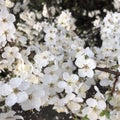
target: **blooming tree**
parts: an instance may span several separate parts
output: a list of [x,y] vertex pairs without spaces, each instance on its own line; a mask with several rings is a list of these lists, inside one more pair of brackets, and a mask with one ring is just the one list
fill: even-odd
[[[6,113],[0,113],[0,119],[11,119],[9,120],[18,119],[23,119],[22,116],[17,116],[12,110],[12,106],[19,104],[24,112],[25,111],[35,109],[39,112],[43,106],[53,105],[53,109],[54,109],[58,112],[63,112],[70,113],[73,118],[87,120],[118,120],[120,116],[120,69],[120,12],[112,12],[106,10],[106,15],[102,20],[98,15],[93,23],[95,29],[100,29],[100,34],[102,41],[101,47],[94,46],[90,45],[86,46],[86,39],[81,37],[78,34],[78,29],[76,25],[75,26],[76,19],[72,17],[72,13],[68,10],[61,10],[59,7],[59,14],[56,15],[56,9],[53,7],[48,8],[44,2],[42,10],[29,9],[29,5],[30,1],[24,0],[23,3],[19,2],[12,2],[12,0],[0,0],[0,27],[1,25],[0,34],[0,79],[0,101],[5,103],[1,106],[4,112],[6,107],[7,109]],[[114,0],[113,4],[116,10],[119,11],[120,7],[120,0]],[[95,92],[90,95],[89,92],[92,87]],[[105,92],[101,91],[100,87],[105,88]],[[1,77],[3,73],[7,73],[5,77]],[[90,17],[94,13],[89,13]],[[95,11],[94,14],[100,13]],[[58,5],[60,1],[58,0]]]

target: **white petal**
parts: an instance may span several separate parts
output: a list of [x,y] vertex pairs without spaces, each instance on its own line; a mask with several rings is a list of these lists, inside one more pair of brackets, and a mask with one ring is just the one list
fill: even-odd
[[88,46],[85,50],[85,52],[87,55],[88,56],[93,58],[94,57],[94,53],[92,51]]
[[32,93],[34,97],[44,97],[45,95],[45,91],[43,89],[39,88]]
[[75,99],[75,94],[71,93],[66,95],[66,99],[71,100]]
[[30,86],[30,82],[24,81],[20,84],[19,89],[20,90],[25,90],[29,88]]
[[77,67],[82,68],[84,65],[86,60],[82,57],[78,57],[80,58],[77,58],[75,62],[76,66],[79,66]]
[[34,108],[39,111],[40,110],[41,102],[40,98],[39,97],[37,98],[38,97],[34,98],[31,100],[31,103],[33,107]]
[[28,98],[28,96],[26,92],[18,92],[20,93],[16,94],[17,98],[17,103],[21,103],[27,100]]
[[87,69],[89,70],[83,69],[79,69],[78,72],[79,76],[82,77],[87,77],[92,78],[94,75],[94,73],[92,69]]
[[9,95],[6,99],[5,104],[10,107],[14,105],[17,101],[17,96],[14,94]]
[[15,77],[17,78],[12,78],[10,81],[10,85],[14,88],[16,88],[20,85],[23,80],[20,78],[19,78]]
[[73,74],[70,76],[73,81],[73,82],[77,82],[79,78],[78,76],[79,75]]
[[68,84],[64,81],[61,81],[57,83],[57,86],[60,88],[64,88],[65,89],[67,85]]
[[93,69],[92,71],[91,69],[86,72],[87,75],[86,76],[90,78],[92,78],[94,75]]
[[77,97],[73,100],[76,102],[83,102],[83,99],[79,97]]
[[80,104],[74,102],[70,102],[69,104],[68,102],[68,106],[73,112],[76,111],[80,110]]
[[80,77],[86,77],[86,71],[83,69],[78,69],[78,73]]
[[69,94],[73,92],[73,88],[71,86],[67,86],[65,89],[66,93],[68,93]]
[[68,77],[70,77],[68,72],[64,72],[63,75],[63,79],[66,80],[70,78]]
[[100,85],[103,86],[108,86],[109,84],[109,83],[108,79],[104,79],[100,81]]
[[106,104],[104,100],[99,100],[97,106],[98,109],[103,110],[106,108]]
[[5,85],[1,86],[0,90],[0,94],[3,96],[6,96],[10,94],[13,90],[10,85],[7,84],[3,84]]
[[22,103],[21,104],[22,109],[25,111],[33,109],[33,107],[30,100],[28,100]]
[[96,66],[96,61],[90,58],[86,60],[87,65],[91,68],[89,69],[94,69]]
[[95,107],[97,105],[97,101],[95,99],[91,98],[90,98],[86,100],[87,105],[91,107]]

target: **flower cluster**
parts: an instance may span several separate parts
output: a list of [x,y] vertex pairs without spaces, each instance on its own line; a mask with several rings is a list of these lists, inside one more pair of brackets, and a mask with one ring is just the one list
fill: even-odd
[[[99,20],[99,26],[95,25],[95,27],[100,28],[100,33],[102,41],[102,47],[93,47],[84,45],[87,42],[76,33],[77,26],[75,25],[76,19],[72,17],[72,13],[68,10],[61,10],[59,14],[54,14],[50,17],[46,4],[43,5],[43,10],[39,11],[34,9],[33,10],[29,8],[29,2],[31,1],[24,0],[23,3],[19,2],[13,2],[9,0],[0,0],[0,27],[1,25],[0,34],[0,100],[6,103],[2,106],[12,109],[12,106],[19,104],[24,112],[25,111],[35,109],[38,111],[44,106],[53,105],[53,109],[57,110],[57,112],[63,112],[70,113],[74,114],[82,119],[89,120],[108,120],[119,119],[120,97],[119,92],[120,94],[120,55],[119,51],[120,47],[120,13],[116,12],[107,12],[103,20]],[[6,113],[0,113],[0,119],[6,119],[10,117],[11,119],[20,118],[20,116],[14,116],[14,112],[10,110],[10,116],[9,111],[5,114]],[[106,91],[100,91],[103,87]],[[2,76],[3,72],[7,75]],[[56,10],[54,7],[50,9]],[[111,71],[114,69],[115,71]]]
[[119,10],[120,8],[120,0],[114,0],[113,4],[115,9]]
[[9,13],[9,12],[5,6],[4,7],[4,2],[1,0],[0,3],[1,3],[0,12],[0,24],[1,28],[0,33],[0,40],[1,38],[0,43],[0,48],[4,47],[7,43],[7,41],[10,42],[15,40],[15,34],[14,36],[15,32],[15,27],[13,23],[15,22],[15,16],[13,14]]
[[81,50],[77,53],[76,54],[76,59],[75,64],[78,66],[79,70],[78,68],[78,73],[80,77],[87,77],[85,76],[92,78],[94,75],[93,69],[97,68],[96,67],[96,61],[92,58],[94,57],[94,53],[88,48]]

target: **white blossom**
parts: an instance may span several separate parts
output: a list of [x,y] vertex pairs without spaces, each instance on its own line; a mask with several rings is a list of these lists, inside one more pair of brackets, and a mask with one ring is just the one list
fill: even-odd
[[75,62],[76,66],[77,65],[79,69],[78,68],[78,73],[80,77],[87,77],[85,76],[92,78],[94,75],[94,71],[93,70],[96,66],[96,64],[95,60],[94,60],[91,58],[85,58],[85,56],[80,56],[82,57],[78,57]]
[[24,91],[29,87],[29,83],[26,82],[19,78],[14,78],[10,79],[10,80],[8,84],[4,83],[2,87],[0,89],[0,93],[2,96],[6,96],[5,100],[5,104],[8,106],[12,106],[16,103],[20,103],[26,100],[27,98],[28,100],[28,96],[26,92]]

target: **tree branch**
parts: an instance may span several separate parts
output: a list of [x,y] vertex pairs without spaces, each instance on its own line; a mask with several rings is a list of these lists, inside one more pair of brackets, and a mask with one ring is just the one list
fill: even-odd
[[115,75],[115,80],[113,84],[113,89],[112,87],[111,95],[113,95],[113,92],[114,94],[116,84],[120,75],[120,72],[111,70],[108,68],[106,68],[96,67],[95,70],[99,70],[105,72]]
[[97,70],[105,72],[116,75],[116,76],[120,76],[120,72],[111,70],[109,68],[105,68],[97,67],[94,69]]

